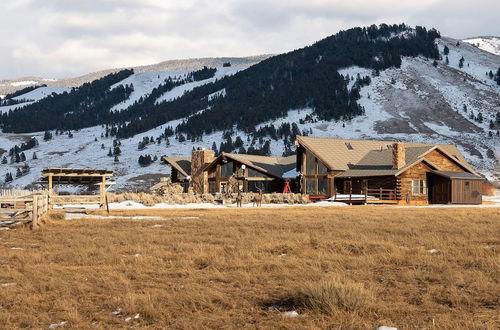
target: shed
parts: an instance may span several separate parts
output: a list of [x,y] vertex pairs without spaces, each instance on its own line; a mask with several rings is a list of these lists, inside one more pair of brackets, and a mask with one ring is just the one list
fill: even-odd
[[465,172],[439,171],[435,170],[430,172],[430,199],[433,204],[482,204],[482,187],[484,179],[471,173]]

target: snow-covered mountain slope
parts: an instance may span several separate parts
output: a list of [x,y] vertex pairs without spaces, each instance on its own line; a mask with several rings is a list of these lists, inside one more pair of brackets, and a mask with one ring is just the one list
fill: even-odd
[[500,38],[498,37],[475,37],[477,38],[464,39],[463,41],[467,43],[471,44],[481,49],[496,55],[500,55]]
[[[500,137],[496,136],[499,125],[490,130],[490,120],[494,120],[500,108],[500,87],[485,74],[490,71],[496,71],[500,66],[500,57],[466,43],[457,44],[457,40],[444,37],[437,42],[441,53],[446,45],[450,51],[448,55],[449,64],[446,64],[446,56],[434,66],[431,60],[423,58],[403,58],[401,68],[393,68],[383,71],[377,76],[369,69],[357,67],[340,69],[340,73],[350,77],[370,75],[372,79],[371,84],[361,88],[359,102],[365,109],[366,114],[346,122],[330,122],[317,120],[311,109],[291,109],[286,117],[260,124],[257,128],[267,125],[277,127],[282,123],[296,123],[301,130],[315,136],[369,139],[381,139],[436,143],[452,143],[457,145],[472,165],[492,181],[500,182],[500,169],[498,163],[500,156]],[[211,148],[214,142],[218,147],[223,140],[222,131],[203,136],[203,140],[195,142],[188,141],[180,142],[171,137],[168,146],[165,140],[148,144],[145,150],[138,150],[138,144],[145,137],[159,137],[167,126],[175,128],[185,118],[169,122],[161,126],[121,141],[119,161],[107,156],[109,148],[113,147],[113,137],[105,137],[105,128],[98,126],[72,132],[73,138],[63,135],[54,135],[52,140],[44,142],[42,132],[31,134],[0,134],[0,149],[7,150],[35,136],[39,142],[39,146],[25,152],[31,172],[13,181],[12,186],[23,187],[38,179],[41,170],[45,167],[94,167],[113,168],[116,173],[117,185],[112,189],[145,190],[161,176],[168,174],[168,168],[159,161],[161,155],[178,156],[189,155],[192,149],[199,147]],[[185,74],[189,71],[156,71],[148,74],[137,73],[118,84],[134,84],[134,91],[129,99],[114,109],[124,109],[142,96],[147,94],[167,77]],[[159,100],[171,99],[195,87],[191,82],[165,93]],[[244,68],[239,67],[219,68],[215,77],[195,83],[196,87],[224,75],[230,75]],[[9,171],[15,176],[16,169],[22,167],[22,163],[0,164],[0,183]],[[147,167],[141,167],[138,163],[138,156],[147,154],[157,156],[159,160]],[[271,153],[280,156],[284,149],[284,142],[271,140]],[[245,148],[251,146],[246,134],[235,129],[234,137],[241,136]],[[459,68],[459,60],[464,57],[464,66]],[[31,160],[34,151],[39,159]],[[353,88],[354,79],[348,87]],[[478,121],[479,113],[483,119]],[[224,95],[225,91],[216,92]]]
[[[260,56],[238,57],[204,58],[176,60],[170,60],[150,65],[131,67],[135,73],[139,73],[173,71],[188,71],[199,70],[205,66],[210,67],[222,67],[224,63],[231,63],[232,66],[237,66],[248,67],[270,57],[272,55],[258,55]],[[35,77],[27,77],[15,79],[4,80],[0,81],[0,95],[5,95],[16,91],[25,87],[44,84],[50,87],[78,87],[85,83],[90,82],[103,77],[111,73],[119,71],[125,68],[113,68],[87,74],[77,77],[52,79]]]
[[8,106],[0,106],[0,114],[6,112],[10,110],[14,110],[33,103],[53,94],[54,93],[59,94],[70,91],[70,88],[60,87],[39,87],[27,93],[11,98],[17,101],[25,101],[20,103]]

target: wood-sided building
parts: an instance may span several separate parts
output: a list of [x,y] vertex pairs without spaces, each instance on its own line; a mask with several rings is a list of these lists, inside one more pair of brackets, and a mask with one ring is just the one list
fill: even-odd
[[295,180],[297,174],[296,169],[296,156],[282,157],[274,157],[244,154],[223,153],[216,157],[213,151],[201,148],[192,152],[191,158],[181,157],[167,157],[163,158],[164,162],[171,167],[171,176],[172,182],[189,182],[195,193],[225,193],[228,186],[230,178],[238,180],[240,192],[256,192],[261,189],[264,193],[283,192],[285,181],[290,181]]
[[454,145],[439,145],[367,140],[350,140],[299,136],[296,141],[297,149],[297,170],[300,174],[301,192],[315,198],[324,198],[340,195],[363,195],[372,199],[386,202],[420,204],[435,203],[478,204],[482,202],[482,179],[474,170]]

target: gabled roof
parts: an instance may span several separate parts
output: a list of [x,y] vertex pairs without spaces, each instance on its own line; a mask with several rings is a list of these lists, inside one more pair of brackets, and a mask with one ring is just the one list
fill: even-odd
[[222,153],[211,163],[207,165],[206,169],[210,167],[224,158],[228,158],[239,162],[264,174],[279,178],[283,178],[284,174],[295,168],[296,164],[296,156],[294,155],[286,157],[278,157],[266,156],[243,154]]
[[[406,150],[406,164],[402,169],[396,170],[392,170],[392,152],[391,147],[394,141],[366,140],[355,140],[298,136],[297,143],[301,145],[312,153],[319,159],[331,170],[347,171],[340,176],[360,176],[383,175],[394,175],[414,165],[422,159],[425,155],[433,150],[437,149],[447,156],[463,168],[472,173],[477,174],[454,145],[443,145],[427,144],[404,142]],[[426,163],[433,164],[426,160]]]
[[430,171],[433,173],[447,178],[454,179],[459,179],[478,180],[484,180],[483,178],[467,172],[460,172],[444,171],[440,171],[434,170],[436,171]]
[[189,157],[164,157],[163,159],[165,163],[166,163],[174,168],[179,171],[182,175],[186,176],[186,177],[191,175],[191,158]]

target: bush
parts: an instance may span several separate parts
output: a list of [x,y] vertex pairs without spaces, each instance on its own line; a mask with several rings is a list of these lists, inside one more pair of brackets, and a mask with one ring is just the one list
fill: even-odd
[[357,311],[365,306],[370,297],[369,293],[361,284],[346,280],[333,279],[308,285],[299,292],[298,302],[308,308],[328,314],[332,314],[339,310],[350,311]]

